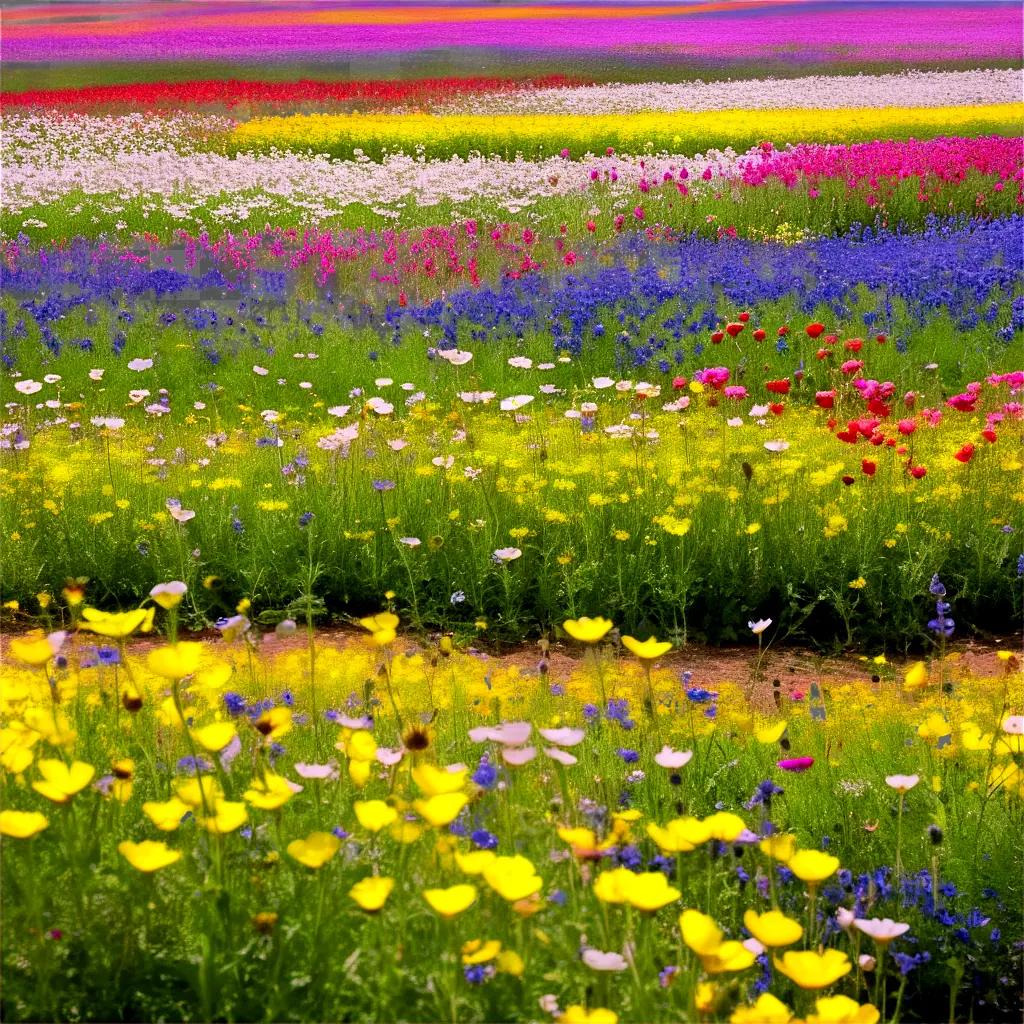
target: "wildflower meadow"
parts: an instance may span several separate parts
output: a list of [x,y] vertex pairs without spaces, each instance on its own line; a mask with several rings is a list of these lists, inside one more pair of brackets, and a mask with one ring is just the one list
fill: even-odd
[[130,3],[21,3],[4,8],[0,125],[0,1015],[8,1021],[531,1022],[538,1024],[1010,1024],[1024,1013],[1024,28],[1019,4],[765,1],[672,4]]

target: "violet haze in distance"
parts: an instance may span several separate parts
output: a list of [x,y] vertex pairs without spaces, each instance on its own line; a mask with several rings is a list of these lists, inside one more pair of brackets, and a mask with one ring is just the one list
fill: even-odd
[[378,24],[262,23],[260,15],[288,10],[292,14],[352,10],[341,5],[288,7],[268,5],[255,11],[226,4],[204,4],[202,13],[227,16],[220,24],[192,26],[193,15],[175,11],[168,18],[166,5],[126,7],[124,18],[98,20],[90,26],[44,16],[39,20],[8,21],[5,27],[5,61],[10,62],[242,59],[268,53],[311,56],[488,48],[524,53],[555,50],[609,54],[626,53],[713,59],[716,63],[784,57],[790,61],[893,62],[911,65],[934,61],[1022,59],[1022,15],[1017,3],[903,4],[788,5],[761,9],[659,16],[492,20],[387,22],[388,6],[382,6]]

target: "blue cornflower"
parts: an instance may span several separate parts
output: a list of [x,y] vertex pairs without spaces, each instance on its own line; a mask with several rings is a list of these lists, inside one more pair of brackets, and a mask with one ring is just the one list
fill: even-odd
[[498,778],[498,771],[496,766],[490,762],[485,754],[481,759],[477,768],[472,776],[472,780],[475,784],[483,789],[491,789],[496,785]]
[[243,714],[246,710],[246,703],[244,698],[236,692],[230,691],[223,694],[223,700],[226,706],[228,713],[233,717]]
[[477,848],[485,850],[492,850],[497,848],[499,840],[497,836],[485,829],[477,829],[470,834],[470,840]]
[[718,693],[699,687],[693,687],[686,690],[686,696],[692,702],[698,704],[706,703],[718,699]]
[[178,772],[188,775],[195,775],[201,773],[209,773],[212,769],[212,765],[204,758],[200,756],[195,758],[190,755],[182,758],[177,762],[177,768]]
[[305,528],[315,517],[314,512],[305,512],[299,517],[298,524],[300,528]]
[[636,751],[629,748],[618,748],[616,752],[619,757],[627,764],[632,764],[639,761],[639,753]]
[[466,601],[467,597],[464,591],[458,590],[453,592],[450,598],[450,603],[453,607]]
[[122,662],[120,652],[117,647],[101,646],[97,648],[97,658],[99,663],[103,665],[118,665]]
[[464,966],[464,976],[467,982],[475,985],[482,984],[489,976],[485,965],[478,964]]
[[282,704],[286,707],[290,708],[294,706],[294,694],[289,690],[282,691],[281,698]]
[[766,779],[758,784],[752,796],[744,806],[747,811],[751,810],[755,807],[763,805],[769,808],[773,796],[783,794],[784,790],[776,785],[772,780]]
[[372,488],[378,492],[385,492],[393,490],[396,485],[394,481],[382,479],[376,479],[372,481]]
[[557,889],[549,894],[548,898],[549,902],[557,906],[564,906],[567,901],[567,895],[563,890]]
[[600,711],[598,707],[591,703],[585,703],[582,708],[582,713],[586,722],[592,722],[596,720],[600,717]]

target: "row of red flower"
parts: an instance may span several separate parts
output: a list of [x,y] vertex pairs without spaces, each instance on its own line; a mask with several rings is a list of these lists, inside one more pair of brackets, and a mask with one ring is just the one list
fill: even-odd
[[306,79],[290,82],[235,80],[201,80],[174,82],[163,81],[74,88],[0,92],[0,107],[29,107],[83,109],[102,107],[125,107],[144,110],[176,109],[187,106],[221,105],[229,109],[242,105],[286,106],[305,103],[325,104],[358,102],[369,105],[427,105],[448,100],[457,95],[495,93],[583,84],[582,79],[556,74],[527,79],[503,77],[453,77],[400,80],[327,81]]

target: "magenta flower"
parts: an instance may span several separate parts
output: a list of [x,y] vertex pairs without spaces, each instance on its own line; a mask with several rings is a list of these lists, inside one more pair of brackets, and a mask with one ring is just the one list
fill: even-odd
[[777,766],[781,769],[792,772],[802,772],[807,770],[814,764],[814,757],[799,757],[781,760],[777,762]]

